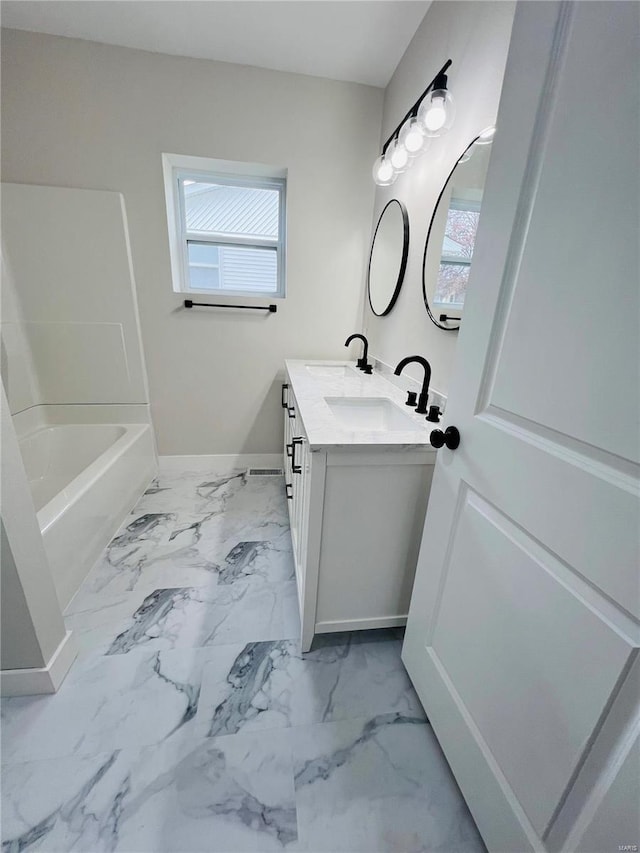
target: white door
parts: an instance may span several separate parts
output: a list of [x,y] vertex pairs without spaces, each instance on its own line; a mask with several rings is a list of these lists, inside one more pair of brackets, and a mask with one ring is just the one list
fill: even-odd
[[638,730],[639,504],[638,498],[639,426],[639,4],[622,2],[566,3],[518,3],[470,284],[445,422],[460,429],[460,447],[439,451],[402,657],[489,849],[514,853],[531,850],[616,851],[639,845],[637,739]]

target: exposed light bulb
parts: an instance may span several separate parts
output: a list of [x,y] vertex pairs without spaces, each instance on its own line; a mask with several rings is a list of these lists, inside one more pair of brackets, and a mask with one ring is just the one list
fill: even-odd
[[445,122],[446,118],[445,101],[443,97],[433,95],[429,108],[424,117],[424,123],[427,130],[432,131],[436,131],[442,128]]
[[390,157],[391,164],[394,170],[398,173],[404,171],[409,164],[409,153],[399,139],[396,139]]
[[424,133],[416,118],[412,117],[403,127],[399,136],[400,141],[410,156],[415,157],[424,149],[427,140]]
[[374,181],[378,186],[386,186],[392,184],[395,179],[396,175],[395,171],[389,159],[382,155],[375,161],[372,172]]
[[453,99],[450,92],[446,89],[437,89],[423,101],[419,108],[417,118],[427,137],[437,137],[446,132],[452,126],[455,113]]

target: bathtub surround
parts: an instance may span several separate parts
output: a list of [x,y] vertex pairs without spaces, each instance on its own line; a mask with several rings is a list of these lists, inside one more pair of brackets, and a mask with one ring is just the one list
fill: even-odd
[[[363,851],[423,850],[483,853],[483,844],[401,663],[399,631],[363,632],[321,638],[310,655],[300,656],[294,573],[283,478],[247,477],[244,470],[221,469],[164,473],[148,488],[67,610],[67,618],[80,640],[81,656],[56,696],[12,699],[2,703],[2,841],[8,850],[25,848],[158,851],[302,850]],[[211,602],[234,602],[218,623]]]
[[[386,89],[381,138],[383,142],[446,59],[451,57],[454,63],[449,70],[449,85],[456,102],[456,116],[453,126],[444,136],[431,140],[427,151],[419,156],[407,172],[400,175],[391,187],[377,187],[372,222],[372,235],[381,212],[390,199],[397,198],[407,206],[411,230],[411,242],[403,287],[391,313],[385,317],[375,317],[368,304],[364,304],[363,326],[369,338],[372,352],[385,363],[395,364],[410,351],[424,354],[432,365],[432,385],[447,396],[458,334],[437,329],[430,321],[422,297],[422,259],[428,227],[440,192],[456,160],[481,130],[495,123],[515,7],[515,3],[490,0],[483,2],[441,2],[435,1],[429,8]],[[408,368],[414,378],[420,378],[420,369]]]
[[[378,88],[218,62],[183,58],[33,33],[4,30],[2,48],[3,181],[107,189],[123,193],[127,210],[153,416],[161,455],[275,453],[280,451],[279,376],[284,357],[341,357],[343,342],[361,315],[370,220],[374,193],[369,171],[378,144],[383,94]],[[265,164],[288,169],[287,298],[278,302],[278,314],[186,309],[172,288],[161,155],[165,152]]]
[[[9,273],[9,299],[19,303],[20,319],[37,379],[37,391],[30,401],[24,398],[22,377],[14,378],[14,371],[22,371],[22,352],[11,347],[12,340],[4,342],[6,386],[13,415],[33,405],[90,404],[149,404],[124,200],[120,193],[3,183],[1,195],[2,209],[3,253]],[[38,252],[33,251],[34,233],[38,240]],[[2,332],[4,341],[6,331],[3,321]]]
[[45,424],[52,426],[71,424],[77,425],[104,424],[110,425],[133,424],[144,424],[148,422],[149,408],[147,404],[133,405],[113,405],[109,404],[89,405],[62,404],[60,405],[34,406],[13,415],[13,422],[17,435],[24,436]]

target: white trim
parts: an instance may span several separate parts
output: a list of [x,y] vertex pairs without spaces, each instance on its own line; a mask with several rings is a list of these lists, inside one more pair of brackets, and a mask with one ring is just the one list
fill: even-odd
[[45,667],[7,670],[1,670],[0,675],[0,694],[4,697],[11,697],[55,693],[61,685],[78,653],[77,647],[71,631],[67,631],[63,639]]
[[[209,173],[214,168],[217,172],[238,176],[270,178],[286,178],[288,169],[284,167],[276,167],[268,164],[230,160],[171,153],[162,153],[163,167],[165,164],[170,168],[176,167]],[[216,165],[213,168],[212,163]]]
[[[287,169],[263,164],[163,153],[162,162],[173,290],[177,293],[232,296],[247,299],[281,299],[286,297],[286,248],[287,238],[286,215]],[[277,249],[277,289],[274,293],[250,289],[235,291],[213,288],[205,290],[190,288],[189,283],[187,248],[189,236],[185,228],[183,194],[180,189],[180,180],[193,177],[197,179],[216,179],[232,186],[270,187],[278,191],[279,201],[279,228],[278,241],[268,242],[268,247]],[[238,240],[204,239],[200,235],[195,242],[211,242],[217,245],[238,245]],[[245,245],[259,247],[258,240]]]
[[320,622],[315,624],[315,634],[345,631],[401,627],[407,624],[407,615],[401,616],[370,617],[353,620],[340,620]]
[[[307,483],[308,503],[305,508],[307,515],[307,529],[306,546],[302,555],[294,555],[296,560],[301,559],[302,565],[296,567],[297,573],[303,580],[303,588],[304,598],[301,611],[301,652],[310,652],[317,627],[315,623],[316,618],[320,571],[327,463],[327,452],[315,453],[311,458],[311,469],[302,476],[309,478]],[[297,412],[298,407],[290,382],[290,389]]]
[[263,454],[228,454],[206,455],[172,455],[159,457],[159,468],[160,474],[191,472],[212,472],[221,473],[240,468],[259,467],[263,468],[270,467],[282,468],[282,453],[265,453]]
[[[263,294],[261,287],[252,288],[249,283],[237,290],[223,286],[222,268],[219,275],[219,287],[202,289],[191,286],[189,256],[189,243],[208,243],[220,247],[276,250],[276,291],[270,290],[263,293],[274,298],[284,298],[286,291],[285,266],[286,247],[286,178],[274,178],[254,177],[237,174],[226,178],[215,168],[217,161],[212,158],[209,170],[203,172],[176,166],[172,170],[172,178],[178,202],[176,213],[181,251],[181,279],[180,284],[183,292],[193,293],[212,292],[238,296],[259,296]],[[191,231],[187,229],[184,187],[185,180],[208,181],[234,188],[243,187],[258,189],[270,189],[278,193],[278,239],[209,232]]]
[[119,192],[124,237],[127,257],[127,261],[129,272],[129,288],[132,302],[133,316],[136,334],[137,350],[140,359],[144,396],[145,398],[144,403],[150,406],[150,396],[147,367],[144,349],[142,342],[142,333],[139,308],[137,294],[137,287],[134,273],[133,258],[125,199],[124,194]]

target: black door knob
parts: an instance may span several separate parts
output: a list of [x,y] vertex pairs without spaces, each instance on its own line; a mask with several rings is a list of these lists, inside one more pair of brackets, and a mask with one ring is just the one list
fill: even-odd
[[440,448],[445,444],[448,449],[452,450],[456,449],[460,443],[460,435],[458,430],[455,426],[450,426],[444,431],[437,429],[432,431],[430,435],[430,442],[433,447]]

